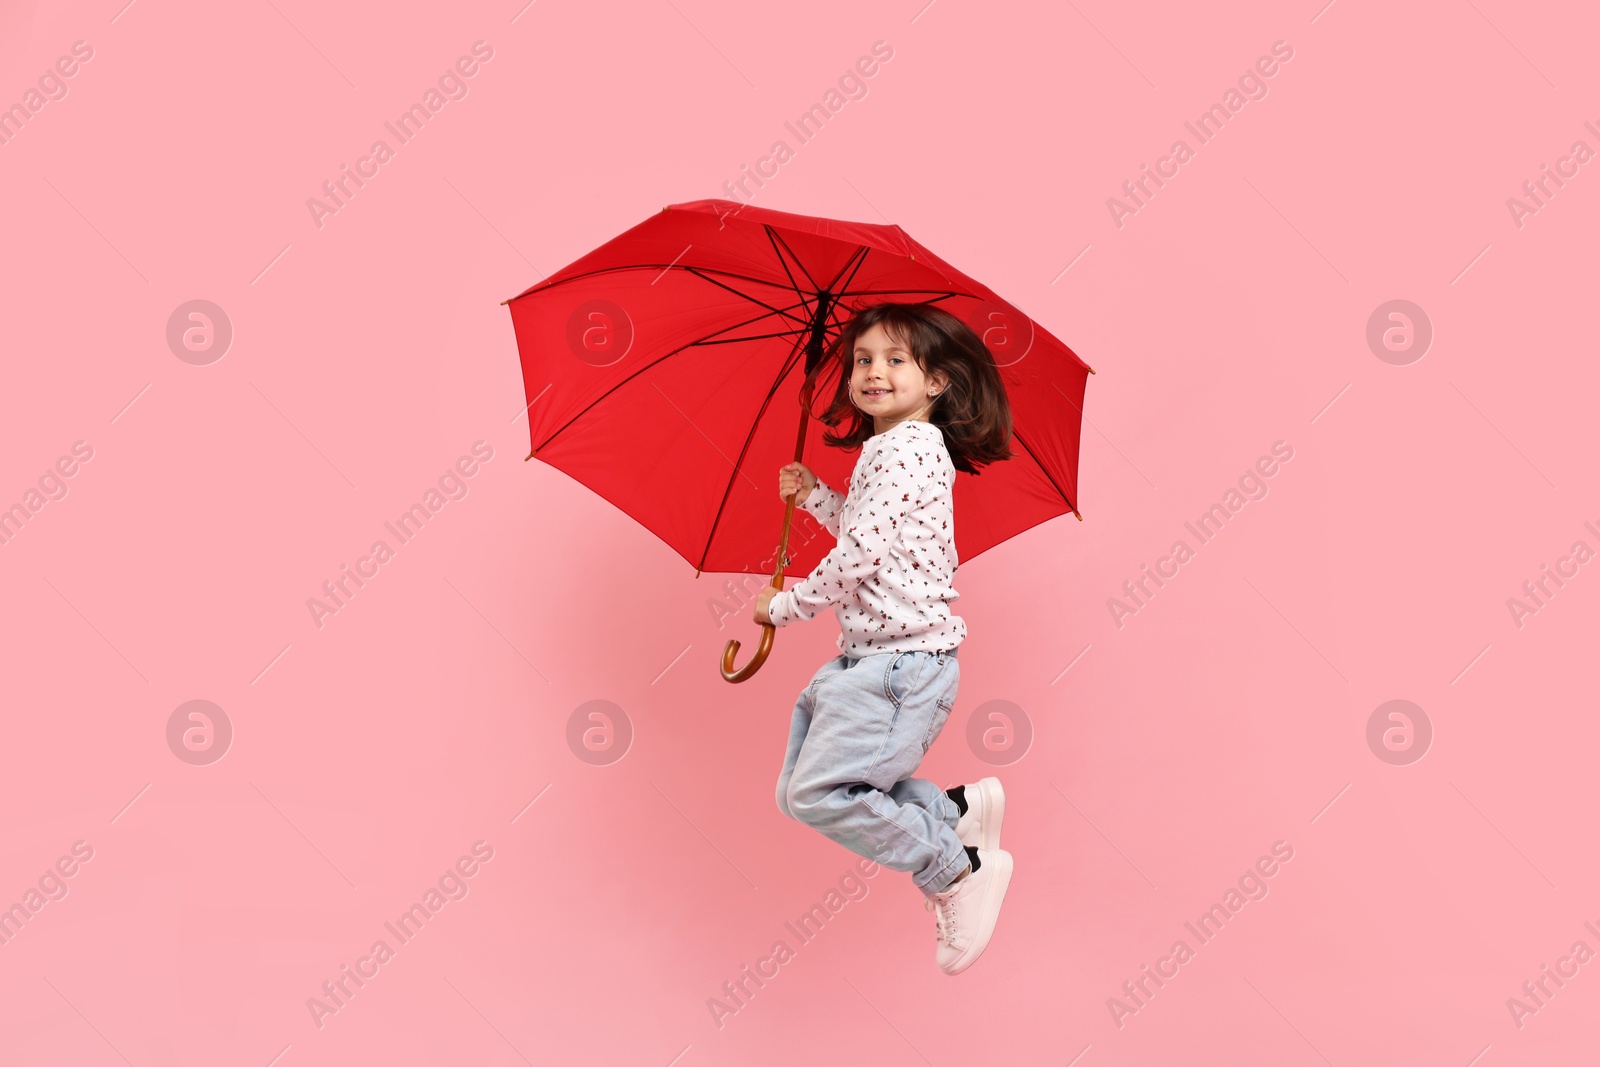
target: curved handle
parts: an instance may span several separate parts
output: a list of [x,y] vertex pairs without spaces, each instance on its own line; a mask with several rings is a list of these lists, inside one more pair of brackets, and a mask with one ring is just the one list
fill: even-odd
[[740,645],[739,640],[730,640],[725,647],[721,665],[722,676],[727,681],[736,683],[741,682],[752,676],[761,666],[767,657],[773,645],[775,627],[763,624],[761,638],[757,649],[751,660],[744,667],[734,670],[733,664]]
[[[760,643],[750,662],[736,670],[733,665],[741,642],[729,639],[725,647],[720,667],[723,680],[734,683],[745,681],[759,670],[772,648],[776,626],[763,623]],[[776,554],[777,561],[770,585],[776,589],[782,591],[784,568],[786,564],[793,512],[802,496],[803,483],[786,500],[780,540]],[[800,462],[803,456],[807,420],[813,384],[808,380],[801,388],[801,415],[796,444],[795,461]]]
[[[739,655],[739,641],[728,641],[722,650],[722,681],[744,681],[760,669],[766,660],[766,654],[773,650],[773,634],[779,628],[769,622],[762,622],[762,641],[749,661],[737,670],[733,670],[733,657]],[[773,573],[773,589],[781,590],[784,585],[784,563],[787,559],[785,554],[789,548],[789,518],[794,515],[795,503],[800,497],[800,491],[796,490],[789,497],[789,503],[784,508],[784,538],[778,545],[778,568]]]

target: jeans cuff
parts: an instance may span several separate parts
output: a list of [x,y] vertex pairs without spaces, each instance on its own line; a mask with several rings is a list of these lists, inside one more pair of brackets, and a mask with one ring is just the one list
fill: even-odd
[[[960,873],[959,867],[968,863],[968,857],[964,848],[939,868],[934,877],[929,880],[929,885],[938,883],[952,868],[956,868],[956,874]],[[925,887],[919,887],[925,896],[931,896],[935,893],[947,891],[951,886],[947,883],[941,890],[931,890]]]

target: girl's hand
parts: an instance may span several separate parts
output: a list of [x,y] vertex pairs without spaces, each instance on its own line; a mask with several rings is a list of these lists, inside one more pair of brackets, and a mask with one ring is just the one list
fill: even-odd
[[767,607],[771,599],[779,590],[769,584],[758,592],[754,606],[754,621],[760,625],[773,625],[771,618],[767,613]]
[[780,468],[780,499],[786,502],[789,496],[799,490],[799,494],[795,501],[797,505],[808,498],[817,482],[817,478],[807,466],[799,462],[792,462]]

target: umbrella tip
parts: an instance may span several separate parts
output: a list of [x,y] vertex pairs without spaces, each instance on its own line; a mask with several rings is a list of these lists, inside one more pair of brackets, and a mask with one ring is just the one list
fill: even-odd
[[1088,367],[1088,370],[1090,374],[1094,374],[1096,373],[1094,369],[1092,367]]
[[1083,517],[1076,507],[1073,511],[1079,522],[1083,521]]

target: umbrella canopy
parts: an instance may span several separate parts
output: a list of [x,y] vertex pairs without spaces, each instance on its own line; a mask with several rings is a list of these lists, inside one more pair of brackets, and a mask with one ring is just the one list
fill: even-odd
[[[1052,517],[1076,512],[1081,411],[1088,366],[1065,345],[984,286],[958,272],[895,226],[838,221],[757,208],[724,199],[673,204],[508,301],[522,364],[530,438],[530,453],[598,493],[665,541],[700,572],[771,572],[779,540],[776,469],[794,460],[801,417],[800,384],[850,317],[865,306],[886,301],[931,303],[961,319],[984,339],[997,361],[1013,412],[1013,459],[983,468],[979,476],[958,475],[954,487],[957,556],[961,562]],[[823,423],[807,417],[803,460],[823,481],[844,491],[859,453],[823,445]],[[789,570],[809,574],[833,546],[831,536],[789,538]],[[812,414],[820,414],[832,395],[837,371],[825,371],[813,397]]]

